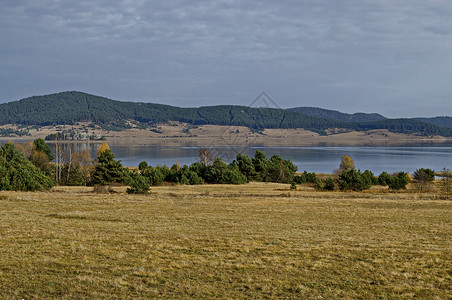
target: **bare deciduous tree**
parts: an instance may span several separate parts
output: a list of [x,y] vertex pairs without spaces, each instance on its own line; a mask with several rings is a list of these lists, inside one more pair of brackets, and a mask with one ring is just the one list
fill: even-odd
[[213,162],[213,158],[210,150],[206,148],[203,148],[199,150],[199,153],[200,161],[203,165],[207,166],[212,164]]

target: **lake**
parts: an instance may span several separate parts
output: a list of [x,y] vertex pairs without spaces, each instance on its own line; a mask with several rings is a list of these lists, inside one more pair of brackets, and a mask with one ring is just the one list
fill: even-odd
[[[338,168],[342,156],[347,155],[351,156],[355,163],[356,168],[363,170],[368,169],[377,174],[386,171],[390,173],[400,171],[407,171],[411,173],[418,168],[429,168],[439,171],[445,167],[452,170],[452,143],[431,145],[382,147],[363,147],[331,146],[281,147],[252,146],[246,147],[236,146],[210,148],[212,155],[222,157],[224,161],[231,162],[239,152],[253,157],[256,150],[264,151],[268,157],[276,154],[292,160],[299,170],[320,173],[331,173]],[[118,159],[126,166],[137,166],[142,160],[153,166],[158,164],[171,166],[178,161],[180,165],[190,164],[199,160],[199,147],[187,146],[137,145],[109,144]],[[99,144],[75,143],[76,152],[87,149],[91,152],[93,157],[95,157]]]
[[[363,170],[368,169],[377,174],[386,171],[390,173],[401,171],[407,171],[411,173],[418,168],[429,168],[438,171],[444,168],[452,169],[452,143],[445,144],[421,144],[416,146],[408,145],[373,147],[361,146],[332,146],[318,145],[298,147],[267,147],[262,145],[256,146],[238,146],[210,147],[211,152],[214,157],[222,157],[224,161],[231,162],[239,152],[252,157],[256,150],[264,151],[268,157],[276,154],[292,160],[299,170],[320,173],[331,173],[338,168],[342,156],[348,155],[354,160],[356,168]],[[190,164],[199,160],[199,151],[201,147],[189,145],[172,146],[158,145],[131,145],[110,143],[110,146],[117,159],[122,161],[124,166],[137,166],[142,160],[153,166],[158,164],[171,166],[178,161],[180,165]],[[74,151],[90,150],[92,157],[96,156],[99,143],[79,142],[81,143],[73,143]],[[2,145],[6,141],[1,141]]]

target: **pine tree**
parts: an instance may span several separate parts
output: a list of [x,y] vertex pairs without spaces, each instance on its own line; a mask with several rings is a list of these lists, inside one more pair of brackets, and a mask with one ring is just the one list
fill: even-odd
[[93,184],[100,185],[109,185],[112,183],[123,183],[125,179],[126,172],[121,163],[121,162],[114,159],[115,155],[111,151],[110,149],[105,149],[100,155],[98,158],[98,163],[95,168],[94,172],[92,176],[92,180]]
[[48,190],[54,185],[53,181],[48,177],[38,168],[31,163],[23,154],[18,151],[12,143],[8,143],[1,147],[0,148],[0,190],[18,190],[25,191]]

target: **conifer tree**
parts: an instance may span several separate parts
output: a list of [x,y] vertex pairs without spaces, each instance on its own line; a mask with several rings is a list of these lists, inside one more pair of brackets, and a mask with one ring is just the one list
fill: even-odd
[[48,190],[54,185],[53,181],[48,177],[38,168],[31,163],[23,154],[18,151],[12,143],[8,143],[1,147],[0,148],[0,190],[18,190],[25,191]]
[[102,152],[101,152],[98,158],[98,162],[95,168],[94,172],[92,176],[92,180],[93,184],[100,185],[109,185],[112,183],[123,183],[125,179],[125,170],[122,165],[121,162],[114,159],[115,155],[111,151],[110,149],[106,149]]

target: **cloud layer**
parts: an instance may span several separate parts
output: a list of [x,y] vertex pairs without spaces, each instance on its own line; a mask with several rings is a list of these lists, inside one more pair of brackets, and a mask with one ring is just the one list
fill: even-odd
[[452,115],[452,86],[449,82],[452,74],[452,23],[450,19],[452,4],[447,1],[393,1],[383,0],[309,1],[249,1],[229,0],[207,1],[154,1],[134,0],[110,1],[22,0],[3,3],[0,9],[0,91],[0,100],[9,101],[32,95],[68,90],[80,90],[116,99],[157,102],[183,106],[197,106],[219,104],[248,104],[264,89],[281,107],[316,106],[350,112],[378,112],[391,117]]

